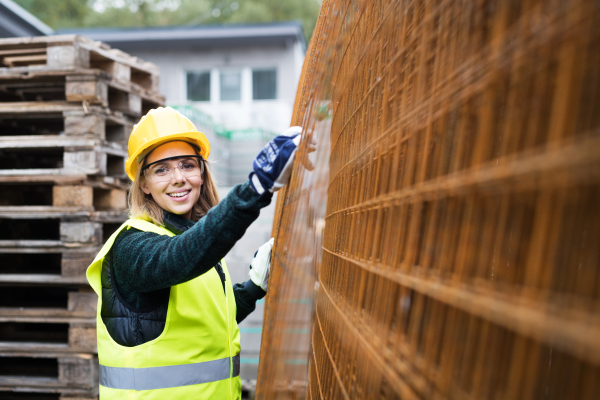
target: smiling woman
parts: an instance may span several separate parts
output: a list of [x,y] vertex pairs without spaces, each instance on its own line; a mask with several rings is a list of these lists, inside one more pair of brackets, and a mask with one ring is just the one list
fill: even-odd
[[240,338],[237,324],[255,309],[256,301],[266,296],[272,240],[261,246],[251,263],[250,279],[243,283],[232,284],[223,258],[271,199],[272,193],[286,183],[300,136],[300,128],[292,128],[268,144],[255,160],[249,181],[233,188],[226,198],[220,203],[207,160],[210,154],[210,143],[187,118],[171,108],[152,109],[134,128],[128,143],[129,156],[126,168],[132,182],[130,192],[130,218],[107,241],[86,273],[89,281],[99,298],[97,325],[101,398],[122,398],[141,395],[149,399],[237,399],[241,398],[240,363]]
[[196,151],[191,144],[179,141],[164,143],[146,157],[147,163],[143,169],[145,181],[141,186],[144,193],[151,196],[164,211],[183,216],[187,219],[192,219],[193,206],[199,199],[203,181],[198,161],[191,155]]

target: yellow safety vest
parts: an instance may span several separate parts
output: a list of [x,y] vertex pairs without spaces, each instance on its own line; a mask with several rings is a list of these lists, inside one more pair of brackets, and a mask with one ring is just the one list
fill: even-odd
[[176,235],[166,229],[140,219],[129,219],[107,241],[87,271],[87,279],[98,296],[97,324],[98,354],[100,366],[100,396],[101,400],[166,399],[241,399],[241,381],[239,375],[240,335],[236,320],[236,307],[233,290],[226,265],[222,262],[226,280],[226,295],[223,291],[221,279],[214,268],[202,275],[185,283],[171,287],[165,326],[161,335],[152,341],[133,347],[121,346],[111,338],[101,318],[102,294],[101,280],[102,264],[117,236],[122,230],[131,227],[144,231],[170,236]]

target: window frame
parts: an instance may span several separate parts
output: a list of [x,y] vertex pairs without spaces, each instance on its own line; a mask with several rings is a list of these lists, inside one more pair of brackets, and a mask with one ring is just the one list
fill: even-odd
[[[186,101],[191,102],[196,102],[209,103],[213,101],[211,90],[212,80],[212,74],[210,69],[196,70],[189,70],[185,69],[184,71],[185,97]],[[195,100],[190,98],[189,74],[204,74],[208,75],[208,84],[207,88],[208,94],[208,100]]]
[[[258,102],[267,101],[273,101],[278,99],[278,75],[279,75],[277,67],[273,66],[274,67],[251,67],[251,81],[252,91],[251,95],[252,97],[252,101],[260,101]],[[254,73],[257,72],[268,72],[273,71],[275,76],[274,77],[274,98],[261,98],[259,99],[254,97],[255,95]]]

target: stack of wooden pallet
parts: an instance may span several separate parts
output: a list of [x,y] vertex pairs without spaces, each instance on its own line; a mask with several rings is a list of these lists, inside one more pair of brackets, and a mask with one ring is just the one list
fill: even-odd
[[1,39],[0,44],[0,122],[0,397],[5,398],[11,391],[30,392],[27,398],[52,399],[92,399],[97,397],[98,370],[96,352],[95,314],[97,298],[86,283],[85,271],[104,241],[126,218],[126,142],[133,126],[146,111],[163,105],[164,100],[158,93],[158,67],[101,44],[76,35],[46,37]]

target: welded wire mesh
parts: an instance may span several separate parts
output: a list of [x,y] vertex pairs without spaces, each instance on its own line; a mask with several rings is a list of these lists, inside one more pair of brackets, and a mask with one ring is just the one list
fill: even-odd
[[[354,0],[325,0],[306,59],[292,123],[303,125],[307,134],[289,186],[279,197],[275,228],[276,242],[262,343],[257,396],[261,399],[307,398],[462,399],[600,399],[600,2],[593,0],[432,0],[428,1]],[[306,145],[312,140],[317,143],[317,153],[307,156]]]

